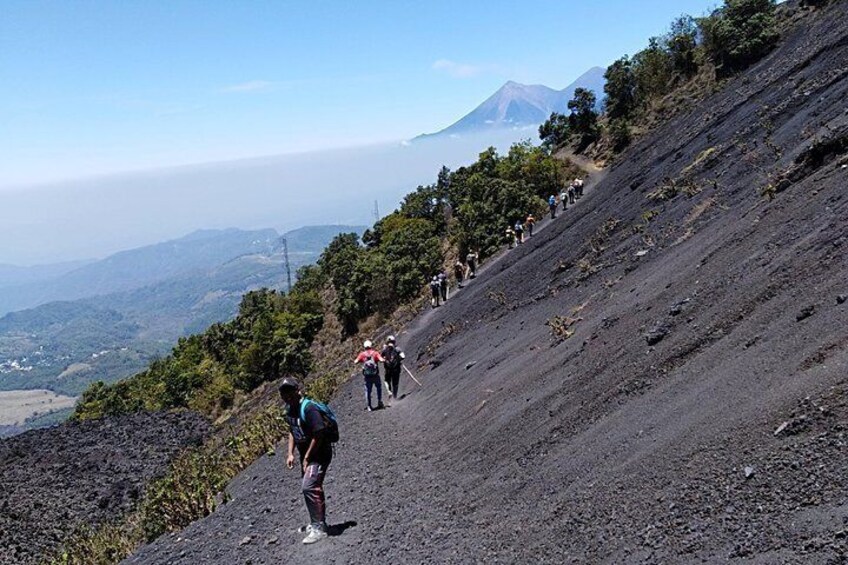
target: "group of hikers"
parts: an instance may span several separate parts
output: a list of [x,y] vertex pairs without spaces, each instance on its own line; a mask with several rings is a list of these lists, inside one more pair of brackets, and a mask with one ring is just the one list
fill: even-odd
[[[566,188],[564,188],[559,196],[553,194],[549,196],[548,203],[551,219],[555,219],[557,210],[561,202],[562,210],[565,211],[570,203],[572,205],[583,196],[583,191],[584,181],[576,177]],[[536,220],[534,216],[531,212],[523,221],[519,220],[512,226],[507,226],[505,233],[505,238],[508,248],[512,248],[524,242],[524,236],[525,232],[532,238]]]
[[399,398],[399,382],[402,365],[405,355],[397,346],[395,337],[390,335],[381,351],[377,351],[370,340],[366,340],[363,345],[363,350],[355,357],[354,364],[362,364],[362,374],[364,378],[366,401],[366,408],[369,412],[375,409],[372,405],[372,390],[376,389],[377,402],[376,409],[381,409],[385,407],[382,400],[382,388],[380,380],[379,367],[378,363],[383,363],[385,385],[388,392],[389,398]]
[[[286,406],[286,419],[289,429],[286,465],[291,470],[296,462],[295,449],[298,453],[302,478],[302,490],[311,523],[298,529],[299,533],[306,533],[303,544],[312,544],[327,537],[326,508],[323,484],[333,453],[333,445],[339,438],[338,423],[335,415],[327,405],[303,396],[299,382],[294,377],[284,377],[279,386],[279,393]],[[363,342],[363,349],[352,362],[361,367],[365,391],[366,411],[384,408],[379,363],[383,363],[385,384],[389,398],[399,399],[400,376],[405,355],[398,347],[394,336],[389,336],[379,352],[370,340]],[[575,179],[558,197],[552,194],[548,200],[552,219],[556,218],[556,212],[559,202],[565,209],[583,196],[583,180]],[[460,289],[464,280],[476,278],[479,255],[477,251],[469,251],[464,261],[459,257],[454,266],[454,277]],[[536,221],[532,213],[506,230],[511,247],[523,242],[525,229],[531,237]],[[448,275],[442,270],[430,280],[433,308],[448,299]],[[376,407],[371,401],[376,391]]]
[[[459,256],[454,264],[453,271],[454,277],[458,288],[463,288],[463,282],[467,279],[472,279],[476,277],[477,265],[479,254],[477,251],[469,251],[465,258],[465,262]],[[431,278],[429,285],[431,292],[431,305],[435,308],[448,299],[449,279],[447,274],[443,268]]]
[[560,202],[564,213],[569,204],[574,205],[578,199],[582,198],[583,194],[584,180],[576,177],[568,186],[563,189],[559,196],[555,195],[550,195],[548,199],[548,204],[551,215],[551,219],[555,219],[556,215],[556,211]]
[[[326,501],[323,485],[327,471],[333,456],[333,445],[339,438],[338,422],[335,415],[327,405],[305,397],[301,391],[300,383],[294,377],[284,377],[279,386],[279,393],[286,406],[285,418],[289,427],[286,464],[288,469],[293,469],[296,460],[295,449],[298,453],[302,480],[301,486],[310,521],[307,525],[298,528],[298,532],[307,534],[302,540],[305,545],[315,543],[329,536],[326,520]],[[369,339],[364,342],[363,349],[354,360],[354,364],[360,365],[364,380],[367,411],[384,408],[380,378],[379,363],[383,363],[385,384],[390,398],[398,399],[401,369],[405,355],[397,346],[395,337],[390,335],[381,351],[377,351]],[[372,407],[372,394],[376,388],[377,405]]]

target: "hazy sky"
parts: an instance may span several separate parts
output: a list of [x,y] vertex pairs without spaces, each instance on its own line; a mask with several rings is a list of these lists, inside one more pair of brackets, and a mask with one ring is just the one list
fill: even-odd
[[381,1],[249,1],[179,0],[73,1],[3,0],[0,4],[0,188],[124,171],[402,139],[444,128],[476,106],[508,79],[562,88],[591,66],[602,65],[644,46],[648,37],[662,32],[673,17],[685,12],[699,15],[716,0],[691,0]]

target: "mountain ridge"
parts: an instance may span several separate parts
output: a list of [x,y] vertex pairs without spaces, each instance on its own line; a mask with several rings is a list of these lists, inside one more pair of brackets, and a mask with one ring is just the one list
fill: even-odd
[[454,136],[501,128],[528,129],[545,121],[552,112],[568,113],[567,103],[573,98],[575,88],[586,88],[594,91],[599,100],[602,99],[605,69],[601,67],[592,67],[563,89],[557,90],[541,84],[528,85],[509,80],[473,110],[449,126],[434,133],[418,135],[414,140],[432,139],[444,136]]
[[[307,226],[286,232],[266,246],[263,239],[261,252],[251,252],[251,245],[240,250],[245,252],[231,257],[232,251],[216,265],[185,270],[142,286],[84,298],[48,302],[32,308],[8,313],[0,318],[0,390],[42,388],[76,394],[96,379],[111,382],[138,372],[155,356],[167,353],[179,337],[200,331],[215,323],[234,316],[243,293],[265,286],[282,290],[287,282],[280,239],[287,238],[293,277],[299,267],[314,262],[335,234],[346,232],[363,233],[364,226]],[[224,233],[236,234],[240,240],[258,234],[268,235],[275,231],[244,232],[239,230],[203,230],[185,236],[191,241],[216,241]]]

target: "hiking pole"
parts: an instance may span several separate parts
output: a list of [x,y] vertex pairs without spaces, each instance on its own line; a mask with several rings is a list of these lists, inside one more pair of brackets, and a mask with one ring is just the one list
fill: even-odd
[[423,386],[421,383],[412,373],[405,365],[402,365],[403,368],[411,378],[415,381],[418,386],[423,388]]

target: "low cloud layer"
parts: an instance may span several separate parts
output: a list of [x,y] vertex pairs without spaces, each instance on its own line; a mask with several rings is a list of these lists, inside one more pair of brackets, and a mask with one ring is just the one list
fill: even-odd
[[452,168],[472,162],[489,144],[505,151],[513,141],[532,136],[532,132],[507,131],[472,137],[418,141],[227,162],[122,175],[0,192],[0,262],[27,265],[83,258],[102,257],[110,253],[178,237],[202,228],[273,228],[284,231],[306,225],[325,224],[372,224],[374,200],[385,214],[395,208],[402,197],[420,184],[433,183],[442,164]]

